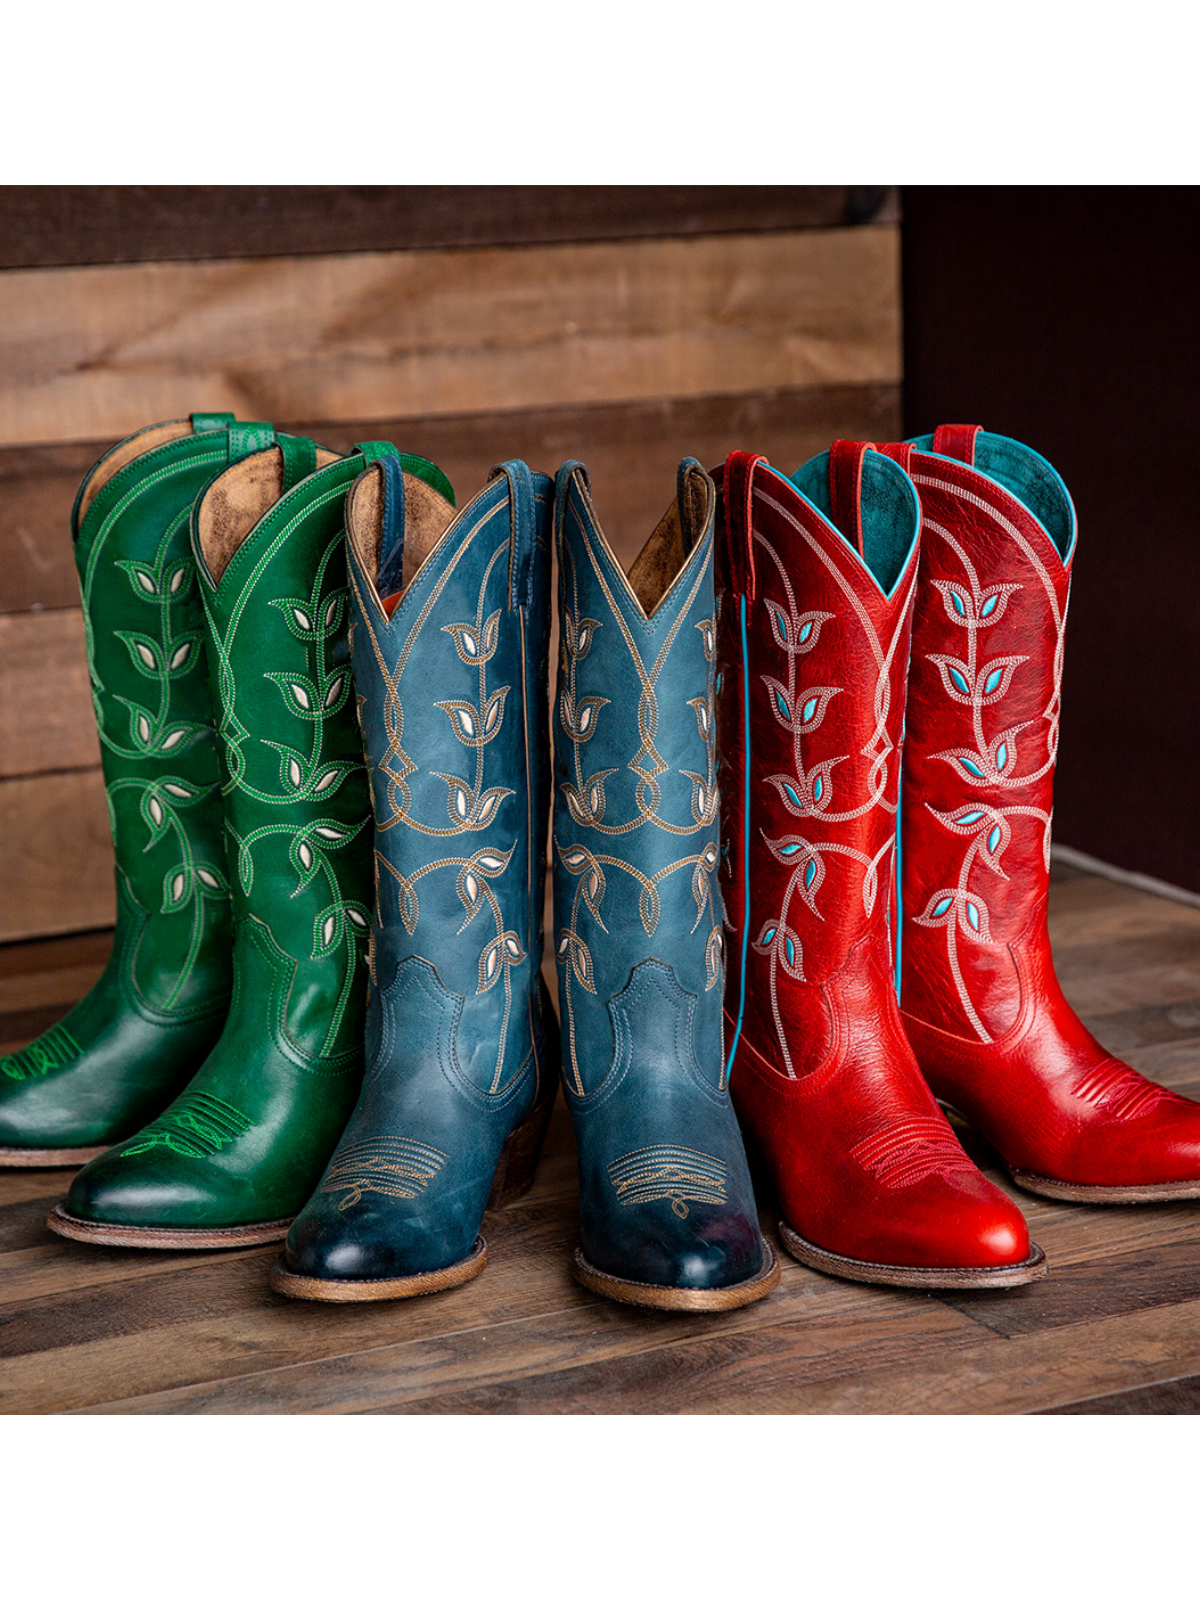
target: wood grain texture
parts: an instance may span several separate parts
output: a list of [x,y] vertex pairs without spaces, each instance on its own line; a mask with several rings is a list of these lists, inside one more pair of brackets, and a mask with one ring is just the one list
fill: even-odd
[[0,942],[112,925],[115,914],[113,856],[99,767],[70,772],[9,779],[0,783],[0,837],[5,843],[0,855]]
[[[482,487],[493,464],[516,457],[552,474],[564,459],[581,459],[589,465],[607,531],[636,549],[657,521],[671,494],[677,460],[689,453],[714,466],[733,448],[753,448],[790,472],[836,437],[893,438],[900,428],[900,392],[897,384],[820,386],[640,402],[572,406],[427,417],[378,417],[349,422],[287,416],[279,424],[345,451],[363,439],[391,439],[440,463],[454,484],[461,503]],[[0,449],[0,613],[78,606],[79,592],[69,536],[70,513],[80,481],[95,460],[117,441],[113,438],[82,443]]]
[[58,186],[0,186],[0,268],[467,246],[508,245],[856,225],[896,215],[897,192],[879,187],[809,186]]
[[892,383],[900,377],[898,228],[884,225],[612,243],[288,257],[255,260],[22,269],[0,273],[0,445],[122,436],[152,419],[209,408],[268,418],[426,415],[702,395],[830,383]]
[[93,715],[86,660],[82,611],[75,609],[20,615],[0,615],[0,778],[98,765],[101,756]]
[[[686,1318],[622,1307],[588,1296],[569,1275],[578,1228],[572,1129],[560,1103],[536,1184],[514,1207],[486,1218],[491,1264],[473,1284],[418,1302],[337,1307],[280,1300],[266,1287],[274,1246],[211,1257],[96,1249],[55,1238],[44,1229],[44,1212],[66,1185],[64,1173],[0,1172],[0,1411],[87,1410],[195,1414],[277,1412],[896,1413],[1188,1411],[1200,1408],[1200,1205],[1083,1208],[1012,1192],[1052,1263],[1049,1279],[1008,1293],[933,1296],[842,1283],[785,1260],[779,1289],[764,1302],[724,1316]],[[1116,947],[1134,963],[1144,1017],[1170,1005],[1182,972],[1200,973],[1200,911],[1057,868],[1051,888],[1051,931],[1060,955]],[[106,949],[103,935],[0,948],[0,1025],[36,1000],[64,1006],[89,982]],[[1132,1052],[1139,1066],[1163,1082],[1200,1089],[1200,1016],[1170,1040]],[[1108,1010],[1085,962],[1065,987],[1100,1008],[1089,1025],[1133,1027],[1138,1010]],[[990,1177],[1003,1182],[994,1150],[966,1130],[963,1142]],[[1089,917],[1111,945],[1089,942]],[[1171,953],[1156,970],[1154,951]]]

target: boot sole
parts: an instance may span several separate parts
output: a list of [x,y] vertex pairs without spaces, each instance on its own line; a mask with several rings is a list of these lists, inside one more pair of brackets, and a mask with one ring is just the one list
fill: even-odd
[[0,1147],[0,1168],[57,1168],[80,1167],[108,1150],[110,1146],[29,1149],[14,1147]]
[[462,1285],[478,1276],[487,1265],[488,1253],[484,1238],[478,1237],[469,1256],[447,1268],[390,1279],[331,1279],[291,1273],[278,1263],[273,1267],[270,1278],[270,1288],[281,1295],[303,1300],[340,1303],[404,1299],[433,1294]]
[[950,1268],[916,1267],[869,1262],[827,1251],[807,1241],[781,1219],[779,1227],[783,1243],[791,1255],[805,1265],[828,1275],[862,1282],[909,1288],[938,1289],[954,1288],[969,1289],[1017,1287],[1045,1277],[1048,1269],[1044,1252],[1033,1244],[1029,1258],[1015,1265],[985,1268]]
[[679,1312],[706,1313],[727,1311],[750,1304],[768,1295],[778,1285],[781,1267],[770,1244],[763,1240],[763,1265],[756,1275],[737,1284],[713,1289],[691,1289],[648,1284],[611,1275],[594,1267],[578,1248],[573,1263],[574,1277],[587,1289],[620,1303]]
[[1014,1184],[1031,1193],[1057,1200],[1097,1205],[1116,1205],[1200,1199],[1200,1180],[1191,1180],[1136,1186],[1107,1186],[1075,1184],[1042,1176],[1032,1172],[1009,1167],[1009,1175]]
[[285,1239],[293,1218],[221,1228],[169,1228],[141,1227],[96,1222],[72,1216],[60,1202],[47,1216],[47,1226],[56,1234],[78,1242],[100,1245],[154,1249],[185,1250],[234,1248],[276,1242]]

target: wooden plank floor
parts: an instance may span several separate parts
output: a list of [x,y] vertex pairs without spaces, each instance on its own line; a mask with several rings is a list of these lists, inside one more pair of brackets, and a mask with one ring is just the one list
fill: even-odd
[[[95,1249],[57,1239],[43,1228],[44,1212],[66,1187],[61,1172],[0,1172],[0,1410],[11,1413],[76,1410],[170,1413],[323,1412],[1115,1412],[1176,1412],[1200,1409],[1200,1204],[1086,1209],[1014,1193],[1053,1266],[1049,1279],[1021,1290],[939,1296],[840,1283],[783,1258],[782,1284],[767,1301],[724,1316],[684,1318],[624,1308],[594,1298],[573,1283],[568,1267],[578,1224],[570,1121],[560,1105],[537,1183],[523,1201],[485,1221],[492,1262],[479,1280],[438,1297],[394,1305],[320,1306],[278,1299],[266,1285],[276,1246],[217,1255]],[[1066,992],[1105,1043],[1162,1083],[1200,1098],[1200,910],[1060,867],[1052,888],[1051,933]],[[11,1050],[62,1012],[88,986],[105,958],[107,936],[88,935],[0,949],[0,1045]],[[995,1156],[965,1133],[971,1153],[997,1179]],[[763,1225],[774,1238],[774,1214],[764,1206]]]

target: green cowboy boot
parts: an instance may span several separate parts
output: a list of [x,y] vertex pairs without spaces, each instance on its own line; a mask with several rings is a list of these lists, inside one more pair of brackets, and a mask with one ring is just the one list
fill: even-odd
[[174,1248],[213,1248],[279,1239],[316,1184],[358,1095],[362,1070],[366,966],[363,957],[372,904],[370,808],[350,670],[343,511],[346,490],[364,466],[364,452],[341,459],[305,441],[312,471],[287,492],[278,449],[251,457],[217,477],[194,508],[191,534],[207,615],[207,646],[217,701],[233,916],[234,996],[222,1037],[188,1087],[150,1125],[83,1168],[48,1221],[57,1233],[95,1243]]
[[71,519],[85,623],[88,662],[116,862],[117,918],[112,954],[98,983],[63,1019],[23,1050],[0,1059],[0,1166],[79,1166],[153,1118],[195,1073],[221,1032],[229,1002],[231,928],[212,699],[204,663],[203,612],[187,529],[193,500],[218,471],[275,437],[265,423],[235,424],[231,415],[198,415],[141,430],[96,462],[82,484]]

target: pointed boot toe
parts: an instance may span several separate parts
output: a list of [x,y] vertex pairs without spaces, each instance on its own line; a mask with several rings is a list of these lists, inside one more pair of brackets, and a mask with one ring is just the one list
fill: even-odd
[[271,1287],[280,1293],[293,1298],[338,1302],[409,1298],[441,1291],[471,1281],[487,1264],[487,1245],[477,1234],[470,1242],[447,1241],[436,1228],[414,1230],[392,1212],[372,1215],[369,1210],[348,1222],[334,1207],[323,1208],[319,1194],[305,1209],[288,1234],[287,1243],[271,1274]]
[[53,1232],[77,1241],[117,1247],[195,1249],[231,1248],[271,1242],[285,1237],[290,1217],[245,1221],[247,1203],[243,1186],[166,1148],[136,1150],[137,1138],[94,1159],[77,1174],[64,1201],[55,1206],[46,1221]]
[[778,1267],[774,1254],[748,1216],[718,1217],[692,1213],[686,1218],[672,1217],[673,1225],[660,1217],[631,1235],[617,1226],[597,1235],[594,1227],[576,1256],[576,1276],[590,1287],[588,1274],[626,1285],[708,1295],[739,1291],[748,1284],[760,1288],[765,1281],[778,1279]]

